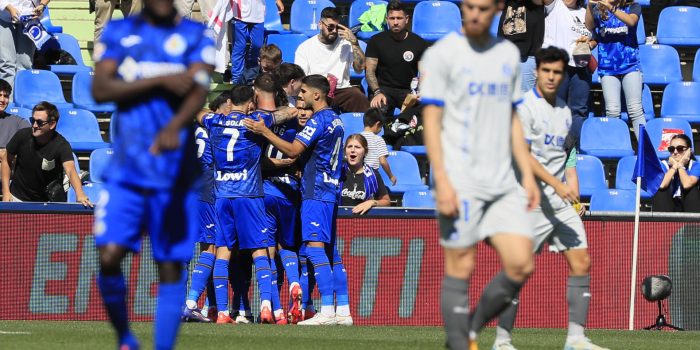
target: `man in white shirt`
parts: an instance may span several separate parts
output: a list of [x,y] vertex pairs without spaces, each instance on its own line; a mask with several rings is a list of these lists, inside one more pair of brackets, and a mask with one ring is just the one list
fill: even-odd
[[369,107],[369,101],[359,88],[351,86],[350,82],[349,71],[351,67],[358,73],[365,68],[365,57],[358,40],[351,30],[339,23],[340,13],[336,8],[329,7],[322,10],[319,23],[320,33],[316,36],[309,38],[298,47],[295,54],[295,63],[301,67],[307,75],[318,74],[325,76],[333,75],[337,79],[337,83],[331,107],[338,107],[344,112],[357,112],[364,113]]

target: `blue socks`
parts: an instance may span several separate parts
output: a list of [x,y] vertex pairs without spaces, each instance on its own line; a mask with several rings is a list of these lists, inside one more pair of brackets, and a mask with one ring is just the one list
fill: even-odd
[[[270,282],[271,286],[270,290],[271,294],[271,303],[273,312],[277,310],[282,309],[280,298],[280,292],[278,286],[278,282],[277,278],[278,278],[276,269],[271,269],[271,278]],[[269,264],[269,259],[268,262]]]
[[261,301],[271,301],[271,286],[272,288],[271,279],[271,271],[268,256],[259,256],[252,259],[255,267],[256,278],[257,278]]
[[138,347],[136,339],[131,333],[129,329],[127,308],[126,301],[126,296],[127,292],[125,280],[123,274],[113,275],[104,275],[100,273],[97,279],[97,283],[108,315],[113,326],[117,332],[118,340],[119,344],[126,344]]
[[216,259],[214,265],[213,276],[213,280],[215,288],[216,304],[218,312],[228,312],[228,269],[229,261],[222,259]]
[[338,253],[336,248],[334,246],[333,250],[334,254],[333,261],[333,283],[336,300],[338,307],[343,306],[349,305],[348,289],[348,285],[347,274],[343,263]]
[[333,275],[329,261],[324,248],[306,246],[306,252],[308,257],[313,266],[321,297],[322,311],[324,306],[334,307],[334,296]]
[[187,299],[197,301],[206,287],[213,268],[214,267],[215,255],[208,252],[202,252],[199,257],[196,265],[192,272],[191,283],[190,290]]
[[302,289],[302,301],[301,303],[302,309],[313,309],[315,310],[312,298],[311,296],[316,283],[313,267],[308,261],[307,256],[302,254],[302,251],[300,251],[300,258],[299,260],[301,269],[301,273],[299,281],[300,285]]
[[295,282],[299,284],[299,267],[298,265],[299,259],[296,253],[290,250],[283,249],[279,249],[278,253],[286,274],[287,275],[287,279],[290,285]]
[[158,291],[158,296],[154,326],[154,348],[157,350],[165,350],[173,349],[175,344],[180,323],[180,318],[182,311],[182,304],[186,291],[187,272],[183,269],[180,280],[173,283],[160,283]]

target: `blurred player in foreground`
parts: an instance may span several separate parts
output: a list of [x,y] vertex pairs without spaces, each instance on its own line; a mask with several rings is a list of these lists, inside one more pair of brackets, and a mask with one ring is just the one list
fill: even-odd
[[[539,191],[532,172],[520,122],[514,108],[521,101],[520,82],[520,57],[517,48],[511,42],[490,36],[489,29],[494,16],[499,10],[498,0],[462,0],[463,34],[450,33],[427,50],[421,63],[422,103],[426,104],[424,111],[425,142],[434,174],[441,237],[440,242],[444,249],[445,261],[440,303],[449,349],[477,349],[477,335],[486,323],[501,313],[517,295],[534,268],[531,220],[527,212],[539,205]],[[474,269],[477,243],[485,239],[499,255],[503,268],[485,287],[475,310],[469,312],[468,293],[469,279]],[[519,169],[524,192],[519,188],[513,168],[514,159]]]

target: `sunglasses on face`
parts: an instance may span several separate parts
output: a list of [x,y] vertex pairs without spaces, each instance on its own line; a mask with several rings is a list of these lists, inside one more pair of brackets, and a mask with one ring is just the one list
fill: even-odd
[[321,22],[328,30],[328,31],[332,32],[338,29],[338,26],[334,24],[328,24],[325,22],[321,21]]
[[690,147],[684,146],[670,146],[666,149],[672,154],[676,151],[678,151],[678,153],[681,153],[687,150]]
[[35,119],[33,117],[29,119],[30,124],[32,125],[37,124],[38,127],[42,127],[49,123],[49,121],[47,121]]

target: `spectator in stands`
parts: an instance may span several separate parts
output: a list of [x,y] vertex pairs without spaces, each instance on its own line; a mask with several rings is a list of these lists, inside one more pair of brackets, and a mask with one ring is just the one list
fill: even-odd
[[255,79],[262,73],[275,72],[282,62],[282,53],[278,46],[270,44],[262,47],[259,52],[258,63],[256,66],[246,68],[243,73],[242,84],[252,86]]
[[543,47],[555,46],[566,50],[570,58],[561,84],[558,91],[558,96],[564,100],[571,111],[572,117],[571,133],[576,139],[580,139],[580,132],[583,122],[587,116],[589,108],[589,95],[591,87],[591,72],[588,67],[591,56],[591,49],[596,46],[596,42],[592,38],[592,33],[585,27],[585,17],[586,11],[585,0],[555,0],[545,6],[547,15],[545,19],[545,30]]
[[298,47],[295,54],[295,63],[299,65],[307,75],[318,74],[328,77],[332,75],[337,81],[335,92],[331,107],[338,108],[344,112],[359,112],[364,113],[369,107],[369,101],[359,88],[350,85],[349,71],[351,67],[358,73],[365,68],[365,57],[358,40],[351,30],[339,23],[340,17],[339,9],[329,7],[322,10],[319,23],[320,33],[316,36],[309,38]]
[[[195,0],[174,0],[174,4],[179,14],[184,17],[192,18],[192,14]],[[200,12],[201,16],[205,23],[208,19],[210,13],[213,9],[217,1],[215,0],[196,0],[199,5]]]
[[554,0],[505,0],[505,4],[499,21],[498,36],[502,37],[514,43],[519,49],[521,56],[521,91],[526,92],[533,88],[536,79],[535,74],[536,67],[535,60],[535,52],[542,47],[545,30],[545,13],[544,6],[549,4]]
[[12,87],[14,84],[14,78],[18,70],[31,69],[33,57],[36,47],[31,39],[23,33],[23,28],[20,22],[20,17],[28,15],[40,16],[49,2],[49,0],[4,0],[0,2],[0,79],[6,80]]
[[[233,13],[233,33],[232,31],[233,42],[231,58],[231,82],[234,84],[245,84],[244,71],[257,66],[261,48],[264,41],[264,23],[266,7],[265,0],[240,0],[232,2],[235,6],[230,7]],[[276,0],[279,13],[285,10],[281,0]]]
[[659,190],[654,196],[652,201],[653,205],[653,210],[659,212],[700,212],[700,192],[698,186],[698,180],[700,176],[700,167],[697,162],[693,153],[689,136],[682,134],[676,134],[671,139],[668,150],[671,154],[668,160],[662,161],[662,163],[666,169],[666,173],[660,186]]
[[376,206],[390,206],[390,199],[387,190],[380,175],[377,170],[371,168],[364,162],[368,149],[367,141],[361,134],[353,134],[347,138],[345,145],[346,175],[341,193],[341,206],[353,206],[352,213],[362,215],[368,212],[372,208]]
[[408,94],[412,93],[411,85],[412,81],[418,74],[418,65],[423,53],[428,48],[428,43],[418,35],[408,31],[407,27],[409,20],[409,16],[399,0],[392,0],[387,7],[386,22],[389,30],[375,35],[368,41],[366,56],[366,76],[369,92],[372,97],[370,107],[380,108],[384,111],[386,116],[393,116],[395,108],[400,108]]
[[208,104],[208,108],[215,113],[220,114],[228,115],[231,111],[233,107],[233,104],[231,100],[231,90],[226,90],[220,94],[213,100]]
[[380,165],[381,165],[394,186],[397,181],[391,170],[390,166],[387,160],[388,152],[387,146],[385,141],[382,137],[378,135],[381,130],[384,123],[383,112],[378,108],[369,108],[363,117],[364,130],[361,133],[367,142],[368,146],[364,161],[364,163],[374,170],[378,170]]
[[280,64],[276,72],[277,78],[279,82],[286,94],[290,107],[296,107],[297,96],[299,95],[301,85],[301,81],[305,76],[303,69],[299,66],[293,63],[285,63]]
[[98,42],[107,23],[111,20],[114,10],[118,6],[124,17],[126,17],[138,13],[143,9],[142,0],[95,0],[95,10],[94,33],[94,42]]
[[7,81],[0,79],[0,162],[4,161],[5,155],[5,149],[7,145],[16,132],[21,129],[30,127],[29,123],[24,119],[18,116],[9,114],[7,110],[9,103],[9,97],[13,89]]
[[31,128],[22,129],[15,134],[7,145],[6,157],[7,161],[2,162],[2,181],[3,201],[8,202],[44,202],[51,201],[50,194],[56,187],[63,191],[63,173],[64,171],[76,193],[77,202],[87,206],[93,206],[83,191],[81,181],[76,169],[70,144],[55,130],[59,117],[58,109],[52,104],[47,102],[41,102],[32,109]]
[[639,125],[646,124],[642,103],[642,76],[640,68],[639,50],[636,35],[636,29],[641,11],[640,5],[632,0],[593,0],[588,2],[586,17],[586,27],[592,32],[596,33],[598,42],[598,70],[601,77],[601,83],[605,102],[606,116],[610,117],[619,118],[621,113],[621,90],[624,90],[628,114],[638,139]]

